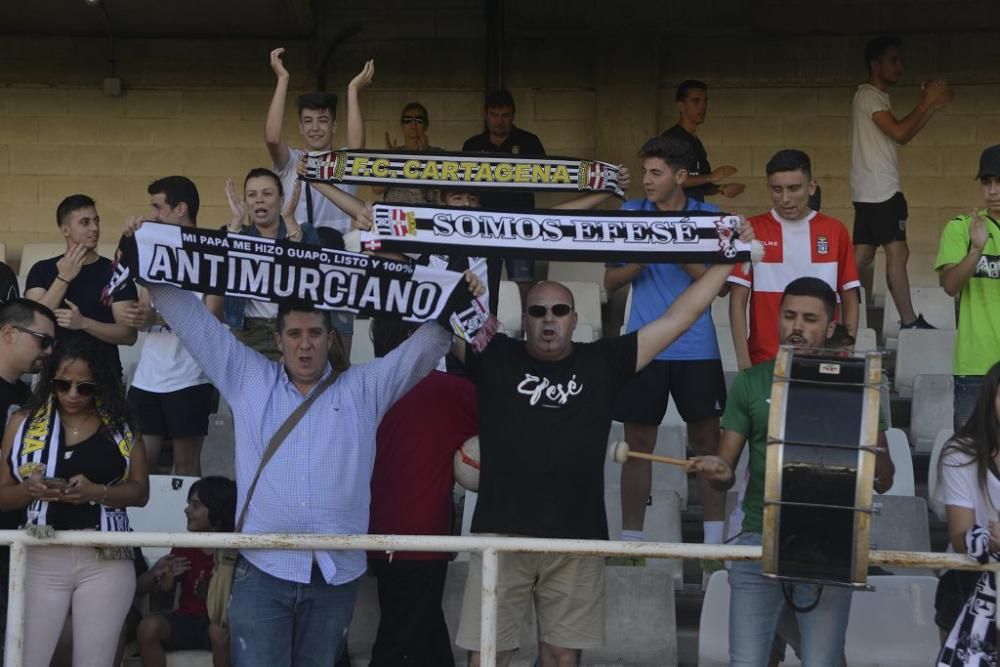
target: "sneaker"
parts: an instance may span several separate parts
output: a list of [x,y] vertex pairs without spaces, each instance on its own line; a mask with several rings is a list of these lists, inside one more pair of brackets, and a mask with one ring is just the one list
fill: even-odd
[[930,330],[937,328],[930,324],[923,318],[922,314],[918,314],[917,318],[908,324],[904,324],[900,323],[900,329],[903,330],[917,329]]
[[613,556],[609,556],[605,558],[606,566],[644,567],[646,566],[646,561],[645,557]]

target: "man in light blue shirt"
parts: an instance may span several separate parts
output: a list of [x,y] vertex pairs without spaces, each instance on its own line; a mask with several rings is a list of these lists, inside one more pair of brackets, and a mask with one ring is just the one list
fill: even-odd
[[[619,397],[614,418],[625,423],[625,440],[633,450],[649,453],[655,448],[658,428],[667,410],[668,400],[671,395],[688,427],[688,443],[697,454],[717,453],[719,438],[719,419],[725,406],[725,380],[710,307],[705,310],[690,329],[658,354],[653,362],[632,379]],[[625,201],[624,210],[718,212],[718,207],[686,197],[683,189],[694,154],[689,142],[673,137],[656,137],[646,142],[640,151],[645,198]],[[697,264],[608,264],[605,275],[605,285],[608,292],[632,283],[632,304],[626,332],[633,332],[660,316],[707,268]],[[651,467],[649,462],[632,459],[622,467],[621,487],[623,540],[642,540],[646,504],[651,491]],[[724,496],[705,483],[700,488],[704,512],[706,543],[721,543],[724,512]]]
[[[434,322],[425,324],[388,356],[345,370],[301,419],[264,469],[247,512],[243,533],[366,534],[368,527],[371,473],[374,465],[376,428],[387,410],[434,367],[451,345],[453,335]],[[149,284],[153,304],[233,409],[239,513],[270,437],[332,370],[327,360],[332,331],[329,314],[305,302],[281,305],[277,319],[276,341],[283,358],[276,363],[242,344],[207,311],[196,295],[171,286]],[[247,550],[242,550],[235,568],[228,618],[234,667],[330,665],[341,649],[349,627],[360,577],[367,569],[364,551]],[[482,293],[482,285],[470,271],[465,277],[474,293]]]

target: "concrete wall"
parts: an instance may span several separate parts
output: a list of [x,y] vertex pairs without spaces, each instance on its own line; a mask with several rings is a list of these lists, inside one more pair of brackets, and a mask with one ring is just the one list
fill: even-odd
[[[956,5],[978,6],[986,3],[913,2],[908,5],[884,0],[859,4],[844,17],[844,3],[757,2],[753,12],[744,3],[716,0],[693,7],[664,3],[508,3],[504,63],[505,79],[518,100],[517,124],[539,134],[550,153],[623,161],[636,169],[635,150],[643,140],[674,122],[673,89],[683,78],[702,78],[711,84],[709,119],[700,131],[713,164],[733,163],[748,190],[725,206],[740,213],[757,213],[770,206],[763,179],[763,164],[776,149],[791,146],[809,150],[824,192],[824,209],[850,223],[850,97],[864,73],[861,53],[867,32],[893,25],[905,33],[907,77],[892,93],[895,110],[906,113],[915,102],[920,81],[942,75],[955,82],[959,95],[899,156],[911,207],[910,237],[916,249],[933,250],[943,221],[978,202],[978,190],[972,179],[981,148],[1000,141],[1000,45],[996,32],[982,32],[987,13],[955,12]],[[99,84],[107,74],[107,48],[104,39],[17,36],[0,39],[0,241],[6,242],[8,259],[16,266],[23,243],[58,240],[53,211],[61,197],[80,190],[96,197],[109,241],[124,216],[145,211],[147,183],[157,176],[180,172],[196,180],[202,195],[201,225],[221,225],[229,216],[223,195],[224,179],[268,162],[261,135],[273,79],[267,61],[269,49],[279,45],[265,40],[120,39],[118,50],[119,73],[127,85],[123,97],[105,97]],[[364,25],[362,32],[338,51],[330,88],[340,92],[367,56],[377,59],[376,81],[363,100],[369,146],[382,147],[386,130],[399,137],[398,114],[405,101],[420,100],[430,110],[432,143],[453,150],[480,128],[485,62],[483,2],[439,0],[416,9],[412,3],[339,1],[317,16],[321,39],[356,21]],[[286,43],[294,93],[312,87],[321,50],[317,42]],[[293,110],[286,114],[286,137],[297,138]],[[843,34],[816,34],[825,27]]]

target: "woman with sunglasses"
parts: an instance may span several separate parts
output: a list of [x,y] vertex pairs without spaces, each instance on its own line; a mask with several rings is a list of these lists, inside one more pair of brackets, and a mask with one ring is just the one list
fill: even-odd
[[[405,150],[409,152],[419,152],[437,149],[430,146],[427,131],[429,124],[429,115],[426,108],[420,102],[411,102],[405,105],[401,113],[400,125],[403,133],[403,145],[398,145],[386,130],[385,137],[387,148]],[[383,201],[398,203],[432,204],[437,200],[435,190],[423,188],[391,187],[372,187],[373,192],[377,195],[382,195]]]
[[[131,425],[123,389],[112,362],[93,341],[81,337],[59,342],[39,377],[38,385],[24,409],[11,416],[2,441],[4,465],[0,465],[0,510],[26,510],[26,531],[40,537],[50,536],[54,530],[129,531],[126,506],[144,506],[148,498],[148,476],[143,447],[135,447],[138,437]],[[26,608],[24,666],[48,667],[71,604],[73,631],[73,664],[77,667],[105,667],[113,663],[119,636],[136,587],[131,548],[107,548],[54,546],[28,549],[25,585],[29,596]]]

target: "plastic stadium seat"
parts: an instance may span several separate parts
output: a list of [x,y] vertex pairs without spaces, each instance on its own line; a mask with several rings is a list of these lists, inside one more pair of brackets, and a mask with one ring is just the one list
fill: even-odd
[[201,452],[201,468],[203,476],[218,475],[235,479],[235,438],[232,414],[228,406],[220,398],[220,405],[219,412],[210,415],[208,431]]
[[501,281],[499,289],[498,313],[497,318],[504,327],[506,335],[516,339],[522,337],[522,308],[520,292],[517,284],[511,281]]
[[579,323],[575,328],[572,335],[572,341],[577,342],[586,343],[594,341],[598,339],[595,335],[593,327],[591,324]]
[[628,290],[626,298],[623,321],[619,334],[624,335],[626,331],[630,316],[632,303],[632,292],[631,286],[628,286]]
[[[941,287],[911,287],[911,298],[915,312],[923,315],[928,323],[941,330],[955,330],[956,326],[955,307],[954,299],[947,294]],[[888,341],[897,338],[900,331],[899,314],[893,299],[888,298],[885,303],[882,333],[883,337],[887,342],[887,346],[891,346]]]
[[952,374],[953,347],[956,332],[952,330],[906,330],[900,332],[895,371],[895,390],[903,397],[912,397],[915,379],[917,375]]
[[739,370],[735,347],[733,342],[732,331],[730,327],[716,322],[715,329],[719,347],[724,372],[736,372]]
[[[871,528],[871,550],[891,550],[928,552],[932,550],[930,538],[928,508],[926,499],[915,496],[895,496],[884,495],[873,498],[873,512]],[[887,570],[896,574],[910,575],[919,574],[932,574],[931,570],[889,567]]]
[[875,351],[877,348],[877,336],[875,330],[871,328],[859,328],[855,342],[855,352],[864,352]]
[[[652,490],[671,491],[678,495],[681,509],[686,511],[688,504],[689,480],[680,467],[654,463],[652,469]],[[687,435],[686,424],[661,424],[658,429],[655,454],[685,459],[687,448]],[[606,457],[604,471],[605,488],[620,489],[621,465]],[[609,443],[624,440],[624,424],[614,420],[609,435]]]
[[929,507],[941,521],[947,521],[945,506],[938,492],[939,478],[939,463],[942,451],[944,446],[952,436],[954,432],[952,428],[941,429],[935,438],[930,457],[927,477],[928,483],[927,494]]
[[883,495],[910,496],[915,496],[915,484],[912,457],[910,447],[906,435],[900,428],[889,428],[886,433],[886,438],[888,442],[889,453],[895,468],[892,487]]
[[923,374],[915,377],[913,383],[913,397],[911,407],[910,439],[913,443],[915,451],[919,453],[929,453],[940,430],[953,427],[954,413],[953,393],[954,389],[954,379],[952,375],[939,375]]
[[354,318],[353,333],[351,341],[351,349],[350,360],[352,365],[365,363],[375,358],[373,344],[370,331],[371,319]]
[[[135,532],[185,532],[187,528],[185,512],[189,487],[199,478],[193,477],[166,475],[149,475],[149,499],[146,507],[129,507],[127,510],[131,527]],[[170,548],[156,547],[143,547],[143,553],[148,563],[152,564],[169,552]]]
[[548,275],[548,280],[562,283],[569,282],[594,282],[598,284],[600,292],[601,303],[607,303],[608,297],[604,284],[605,264],[600,262],[549,262]]
[[578,318],[578,325],[590,325],[593,329],[593,336],[591,340],[596,340],[602,337],[602,317],[599,284],[591,282],[580,282],[569,281],[561,283],[573,293],[575,308]]
[[[936,253],[928,252],[915,252],[911,250],[907,264],[908,279],[911,287],[933,287],[939,285],[939,275],[934,269],[934,264],[936,260]],[[876,253],[874,262],[872,288],[872,305],[876,307],[887,307],[887,303],[893,300],[889,297],[886,276],[886,261],[884,252],[880,247]]]

